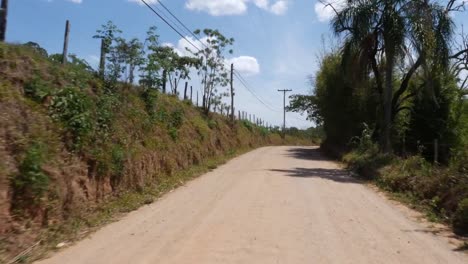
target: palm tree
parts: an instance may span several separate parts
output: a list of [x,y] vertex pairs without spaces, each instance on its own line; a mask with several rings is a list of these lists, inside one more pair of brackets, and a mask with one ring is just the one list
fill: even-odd
[[[383,117],[381,123],[381,150],[386,153],[391,152],[391,137],[392,121],[394,117],[395,107],[400,97],[407,89],[409,80],[420,66],[425,67],[430,59],[437,60],[441,66],[448,65],[448,43],[451,37],[453,23],[445,8],[433,1],[427,0],[348,0],[342,8],[338,10],[334,8],[336,15],[331,23],[336,34],[346,34],[343,50],[343,59],[349,58],[362,64],[358,68],[365,71],[370,67],[376,82],[376,87],[382,98]],[[416,61],[408,70],[404,77],[398,90],[394,96],[394,76],[396,64],[399,58],[403,59],[415,56],[419,57]],[[381,68],[384,72],[384,84],[382,80]],[[428,54],[438,55],[429,58]]]

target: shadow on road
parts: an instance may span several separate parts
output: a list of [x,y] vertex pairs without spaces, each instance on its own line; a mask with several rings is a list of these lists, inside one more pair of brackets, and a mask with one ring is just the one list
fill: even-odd
[[294,148],[287,150],[286,156],[299,159],[310,160],[315,160],[319,161],[324,160],[330,160],[324,156],[318,148],[314,149],[308,148]]
[[275,169],[269,170],[275,172],[280,172],[285,174],[285,176],[293,177],[306,178],[319,178],[323,179],[330,180],[341,183],[359,183],[359,181],[351,177],[346,171],[338,169],[334,169],[312,168],[296,168],[288,170]]
[[[351,177],[347,171],[339,169],[313,168],[295,168],[293,169],[272,169],[269,171],[275,172],[279,172],[286,176],[292,177],[305,178],[319,178],[333,181],[341,183],[359,183],[361,182]],[[318,148],[307,148],[296,147],[287,150],[285,156],[293,158],[298,159],[313,161],[326,161],[331,160],[324,156]]]

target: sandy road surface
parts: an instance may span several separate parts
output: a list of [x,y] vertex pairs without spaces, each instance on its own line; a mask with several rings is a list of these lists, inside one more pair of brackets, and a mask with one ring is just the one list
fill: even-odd
[[367,187],[353,181],[333,163],[324,159],[315,149],[291,147],[268,147],[259,149],[239,157],[167,195],[159,201],[129,214],[120,221],[107,226],[83,241],[58,253],[53,257],[40,263],[59,264],[90,263],[146,263],[150,264],[165,263],[311,263],[436,263],[447,264],[468,263],[466,256],[458,252],[444,240],[429,233],[419,224],[409,218],[394,205]]

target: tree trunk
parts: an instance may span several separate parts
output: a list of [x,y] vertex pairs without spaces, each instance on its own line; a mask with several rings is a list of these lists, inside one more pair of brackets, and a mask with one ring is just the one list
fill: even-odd
[[132,84],[134,83],[134,75],[135,67],[134,65],[130,65],[129,68],[129,83]]
[[165,70],[163,70],[162,90],[163,93],[166,93],[167,76],[167,71]]
[[392,107],[393,85],[393,73],[394,59],[393,52],[386,51],[386,57],[385,82],[385,86],[383,96],[383,112],[384,116],[383,117],[381,141],[381,145],[383,153],[390,153],[392,149],[391,146],[391,134],[392,112]]

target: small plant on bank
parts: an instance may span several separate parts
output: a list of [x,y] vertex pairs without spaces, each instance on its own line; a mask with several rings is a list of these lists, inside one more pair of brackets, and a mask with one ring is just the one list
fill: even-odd
[[36,204],[43,197],[49,186],[50,179],[44,172],[41,167],[45,158],[44,151],[45,147],[41,144],[34,144],[27,149],[24,159],[21,162],[19,168],[19,172],[17,176],[13,178],[12,182],[13,184],[14,196],[21,202],[26,204],[31,202]]

